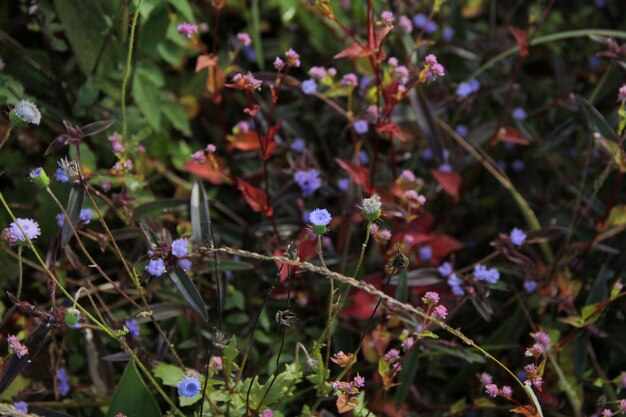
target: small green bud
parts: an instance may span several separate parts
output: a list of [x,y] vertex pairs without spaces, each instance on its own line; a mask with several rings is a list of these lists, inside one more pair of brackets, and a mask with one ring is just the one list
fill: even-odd
[[78,309],[72,308],[68,308],[65,317],[65,323],[68,327],[72,328],[76,328],[78,326],[78,322],[80,318],[80,312]]
[[39,167],[34,169],[30,172],[30,177],[36,185],[37,185],[42,188],[46,188],[50,185],[50,180],[43,168]]
[[311,227],[314,233],[318,235],[323,235],[327,230],[327,226],[325,225],[316,225],[312,224]]

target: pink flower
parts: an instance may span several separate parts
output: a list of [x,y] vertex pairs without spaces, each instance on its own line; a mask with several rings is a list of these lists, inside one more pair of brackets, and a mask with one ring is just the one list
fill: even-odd
[[203,163],[205,160],[204,156],[204,152],[201,150],[199,150],[192,154],[192,158],[195,162],[199,163]]
[[206,148],[206,152],[210,154],[215,153],[216,151],[216,146],[212,144],[208,144]]
[[511,397],[512,395],[512,388],[509,386],[505,386],[507,385],[501,387],[501,395],[505,397]]
[[264,410],[261,416],[262,417],[273,417],[274,414],[272,410],[268,408]]
[[431,304],[435,304],[439,303],[440,297],[438,293],[430,291],[431,292],[427,292],[423,298],[424,303]]
[[625,100],[626,102],[626,84],[625,84],[621,86],[618,91],[618,101],[624,102]]
[[399,66],[395,68],[393,72],[395,77],[396,77],[401,84],[405,84],[408,82],[409,72],[408,68],[405,66]]
[[394,14],[390,11],[383,11],[381,14],[381,20],[384,25],[388,26],[392,26],[393,24],[394,18]]
[[217,356],[213,356],[212,359],[212,363],[211,361],[212,367],[216,370],[221,370],[223,366],[223,361],[222,357]]
[[492,382],[493,380],[491,375],[485,372],[484,372],[479,375],[479,379],[480,381],[483,385],[487,385],[492,384]]
[[400,176],[400,180],[401,180],[409,182],[415,182],[416,180],[416,178],[413,172],[409,170],[403,170]]
[[437,77],[441,77],[445,75],[445,70],[443,66],[439,64],[436,55],[430,54],[425,58],[426,64],[425,72],[426,78],[430,81],[434,81]]
[[248,133],[250,129],[250,127],[247,121],[243,120],[239,122],[238,122],[236,126],[242,134],[243,133]]
[[344,86],[351,86],[356,87],[358,84],[358,77],[353,73],[349,73],[344,75],[341,81],[341,85]]
[[9,335],[8,338],[8,342],[9,348],[20,359],[25,356],[29,354],[28,348],[20,342],[17,336],[13,335]]
[[293,67],[300,67],[301,63],[299,54],[292,49],[289,49],[285,54],[287,61],[288,64]]
[[605,408],[602,412],[602,416],[605,417],[611,417],[613,414],[611,410],[607,408]]
[[438,306],[434,308],[433,312],[433,316],[441,320],[444,320],[447,316],[448,312],[446,307],[442,305],[438,305]]
[[310,77],[317,80],[321,80],[325,78],[327,76],[327,72],[325,68],[320,66],[314,66],[312,67],[311,67],[308,73]]
[[327,69],[327,73],[330,77],[334,77],[337,73],[337,70],[333,67],[331,67]]
[[619,408],[621,413],[624,414],[626,413],[626,399],[622,399],[619,404]]
[[420,205],[421,205],[425,204],[426,200],[426,198],[422,195],[418,194],[415,190],[411,189],[412,190],[407,190],[405,193],[406,198]]
[[260,90],[262,85],[262,82],[254,77],[251,72],[244,75],[240,73],[236,74],[232,79],[234,84],[228,85],[234,88],[251,91]]
[[400,355],[399,356],[399,351],[396,349],[391,349],[384,355],[384,359],[388,361],[398,359]]
[[538,357],[544,352],[544,348],[542,344],[537,343],[532,346],[531,347],[526,349],[525,354],[526,357]]
[[237,34],[237,38],[241,44],[242,44],[245,46],[249,46],[251,43],[251,38],[249,34],[244,32],[243,33],[239,33]]
[[485,386],[485,391],[487,394],[488,395],[493,398],[497,397],[499,390],[497,385],[493,384],[489,384]]
[[542,345],[546,350],[550,348],[551,341],[551,337],[545,332],[541,331],[536,333],[532,335],[535,340]]
[[404,348],[407,350],[411,349],[415,342],[415,340],[411,337],[407,337],[402,343]]
[[388,229],[382,229],[384,230],[380,231],[380,237],[385,240],[390,240],[392,236],[392,234],[390,230]]
[[397,67],[399,63],[398,59],[395,57],[390,57],[387,62],[390,66],[395,67]]
[[195,24],[187,22],[185,22],[177,26],[177,32],[189,39],[190,38],[195,34],[198,32],[198,26]]
[[399,17],[398,25],[402,31],[408,34],[412,32],[413,30],[413,26],[410,18],[407,18],[409,17],[403,15]]
[[285,65],[284,61],[279,57],[276,57],[273,63],[275,69],[279,71],[283,69]]
[[355,387],[360,388],[364,387],[365,383],[365,378],[357,374],[353,381]]

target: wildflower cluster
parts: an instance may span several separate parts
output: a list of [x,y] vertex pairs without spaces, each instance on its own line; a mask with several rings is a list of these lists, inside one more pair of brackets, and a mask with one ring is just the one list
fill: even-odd
[[145,267],[145,271],[150,275],[154,277],[158,277],[164,274],[169,270],[173,270],[177,266],[181,267],[184,270],[188,270],[192,267],[192,262],[189,258],[189,242],[185,239],[179,238],[168,244],[164,244],[148,252],[148,256],[150,259]]

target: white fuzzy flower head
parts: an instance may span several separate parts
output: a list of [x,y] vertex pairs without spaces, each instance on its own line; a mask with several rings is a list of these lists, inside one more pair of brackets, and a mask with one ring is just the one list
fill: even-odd
[[15,115],[23,122],[36,125],[39,125],[41,118],[41,114],[38,109],[36,105],[28,100],[24,99],[19,101],[15,104],[14,111]]
[[363,203],[362,212],[363,216],[369,221],[375,221],[380,217],[382,205],[381,200],[379,195],[375,194],[369,198],[363,199]]

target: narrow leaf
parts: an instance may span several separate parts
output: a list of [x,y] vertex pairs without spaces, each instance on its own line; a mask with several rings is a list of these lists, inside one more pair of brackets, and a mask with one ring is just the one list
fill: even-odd
[[208,314],[207,309],[197,288],[191,279],[183,269],[179,267],[177,267],[169,273],[170,278],[178,290],[185,301],[194,311],[200,315],[205,322],[208,322]]
[[600,134],[605,138],[618,143],[618,137],[616,131],[608,123],[602,114],[591,104],[583,97],[579,95],[575,95],[575,96],[579,109],[583,114],[586,119],[588,124],[592,130]]
[[81,129],[83,132],[84,136],[88,136],[96,134],[101,132],[109,128],[114,122],[114,120],[106,120],[104,121],[99,121],[91,123],[81,127]]
[[[85,194],[85,189],[81,186],[73,186],[70,193],[66,210],[70,219],[71,223],[75,228],[77,225]],[[65,246],[69,241],[73,235],[70,223],[69,224],[66,218],[63,226],[61,238],[61,247]]]
[[190,204],[191,208],[190,212],[193,235],[197,243],[207,245],[212,242],[211,229],[211,221],[209,207],[204,186],[201,180],[195,178],[191,193],[191,199]]

